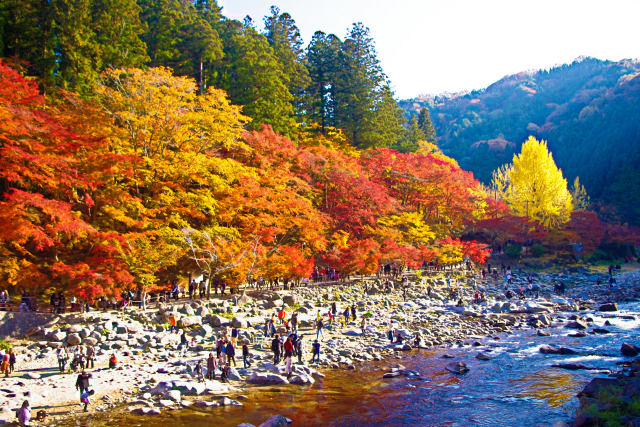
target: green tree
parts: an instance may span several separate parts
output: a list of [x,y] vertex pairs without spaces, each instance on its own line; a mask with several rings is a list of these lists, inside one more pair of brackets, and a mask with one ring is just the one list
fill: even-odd
[[386,79],[379,62],[375,49],[373,40],[370,36],[369,31],[362,23],[355,23],[348,36],[342,44],[340,55],[338,77],[335,83],[334,99],[336,124],[342,128],[355,146],[365,147],[375,145],[375,141],[370,140],[374,124],[374,109],[382,94],[381,87]]
[[379,147],[396,147],[402,140],[405,133],[405,129],[404,125],[406,121],[404,115],[404,111],[397,103],[389,86],[386,85],[382,88],[380,98],[373,109],[372,128],[364,137],[370,146]]
[[293,97],[292,101],[295,113],[302,121],[302,113],[304,112],[305,98],[305,91],[310,83],[310,79],[303,48],[303,42],[299,30],[291,16],[287,13],[280,13],[280,10],[275,6],[271,6],[271,16],[265,17],[265,34],[269,43],[273,49],[275,56],[282,67],[285,83],[289,91]]
[[243,105],[243,113],[250,116],[253,120],[250,125],[253,129],[259,129],[263,123],[272,125],[275,130],[285,134],[290,134],[296,126],[293,117],[292,96],[286,85],[286,77],[284,72],[265,36],[261,35],[250,25],[243,25],[237,21],[228,20],[222,23],[221,32],[224,43],[224,55],[219,71],[217,82],[217,86],[227,91],[233,103]]
[[425,106],[420,111],[418,119],[418,124],[420,128],[424,134],[427,142],[437,144],[436,137],[436,132],[431,119],[429,111]]
[[403,138],[397,146],[397,149],[403,152],[415,152],[419,148],[418,141],[426,141],[426,137],[419,125],[417,118],[415,114],[411,114],[411,116],[408,122],[408,126]]
[[324,134],[327,126],[335,126],[335,92],[339,66],[339,59],[342,43],[339,38],[332,34],[328,35],[318,30],[313,36],[307,48],[306,56],[310,79],[310,83],[306,91],[307,95],[305,108],[307,121],[319,124]]

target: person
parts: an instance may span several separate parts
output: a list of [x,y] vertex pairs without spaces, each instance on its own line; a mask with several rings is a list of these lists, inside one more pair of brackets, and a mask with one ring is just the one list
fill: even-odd
[[292,328],[292,332],[297,334],[298,330],[298,314],[299,313],[296,312],[292,313],[291,320],[290,318]]
[[349,309],[348,307],[344,310],[343,314],[345,322],[345,326],[349,321]]
[[420,347],[421,345],[422,337],[420,333],[421,332],[417,332],[415,336],[414,343],[414,347]]
[[216,359],[213,355],[213,353],[209,353],[209,356],[207,360],[207,378],[211,380],[215,380],[216,360]]
[[316,339],[312,345],[312,357],[311,362],[313,363],[316,359],[317,356],[317,363],[321,362],[320,361],[320,344],[317,339]]
[[68,355],[65,347],[61,347],[61,348],[57,350],[57,356],[59,365],[59,369],[61,373],[65,373],[64,372],[66,368],[66,364],[68,359]]
[[0,310],[4,310],[8,311],[9,298],[7,293],[5,290],[1,290],[3,291],[0,291]]
[[248,346],[247,341],[244,341],[242,348],[243,362],[244,368],[246,369],[249,365],[248,360],[247,360],[249,356],[250,355]]
[[331,311],[334,317],[335,317],[337,313],[337,309],[336,302],[332,302],[331,307]]
[[276,334],[273,339],[271,345],[271,349],[274,354],[274,364],[277,365],[280,361],[280,347],[279,336],[280,335]]
[[294,349],[294,345],[292,340],[292,336],[290,335],[284,344],[284,354],[286,365],[286,370],[287,376],[291,376],[292,372],[292,360]]
[[203,369],[202,364],[200,360],[198,360],[194,369],[195,374],[198,379],[198,382],[203,382],[204,380]]
[[95,356],[95,349],[92,345],[88,345],[86,349],[86,368],[94,368]]
[[231,343],[234,345],[232,346],[237,346],[237,339],[239,335],[239,333],[238,328],[234,326],[232,329],[231,334]]
[[225,382],[229,383],[230,370],[230,366],[228,365],[226,365],[221,367],[221,382]]
[[16,356],[13,348],[10,348],[9,351],[9,373],[13,373],[14,369],[15,371]]
[[117,359],[115,353],[112,353],[109,359],[109,368],[111,369],[115,369],[117,365]]
[[170,332],[178,332],[176,319],[175,316],[176,315],[171,314],[169,320],[170,328]]
[[387,336],[391,344],[393,342],[394,334],[394,330],[392,326],[391,325],[388,331]]
[[302,334],[296,339],[295,343],[296,355],[297,353],[299,363],[302,363],[303,346],[303,342],[302,340],[303,336]]
[[361,321],[361,326],[360,324],[363,337],[366,333],[366,319],[364,316]]
[[282,307],[278,313],[278,315],[279,323],[282,324],[284,323],[285,313],[284,307],[283,309]]
[[329,319],[329,326],[333,325],[332,324],[333,319],[333,315],[331,309],[330,311],[329,309],[327,314]]
[[225,350],[227,357],[227,363],[230,367],[231,361],[233,361],[234,368],[236,366],[235,357],[235,349],[234,345],[230,342],[228,342]]
[[31,408],[30,408],[28,400],[25,400],[22,405],[18,410],[16,414],[20,426],[28,426],[31,418]]
[[90,374],[83,370],[78,376],[77,379],[75,387],[78,390],[82,393],[89,390],[89,379],[93,376]]
[[186,353],[186,352],[188,348],[188,341],[186,333],[184,330],[180,338],[180,344],[178,348],[180,349],[182,354]]
[[353,321],[355,321],[357,316],[356,315],[356,307],[354,303],[351,307],[351,312]]
[[84,408],[83,411],[86,412],[88,411],[88,406],[90,403],[89,397],[90,395],[88,391],[85,391],[80,394],[80,398],[81,404],[84,404]]
[[319,336],[322,335],[322,339],[324,340],[323,327],[323,322],[322,318],[319,318],[316,322],[317,333],[316,340],[319,339]]
[[5,354],[0,353],[0,372],[5,374],[5,378],[9,376],[9,354],[8,352],[4,353]]
[[224,344],[222,339],[220,337],[217,342],[216,349],[216,356],[218,360],[218,364],[221,368],[224,363],[224,357],[223,352],[224,354],[223,344]]
[[270,320],[269,319],[265,319],[265,323],[263,331],[265,337],[269,337],[270,335],[270,331],[271,329],[269,324]]

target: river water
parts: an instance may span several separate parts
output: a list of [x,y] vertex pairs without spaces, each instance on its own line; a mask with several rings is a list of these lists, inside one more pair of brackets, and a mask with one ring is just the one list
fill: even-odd
[[[460,347],[436,349],[432,351],[412,351],[397,358],[371,363],[351,371],[339,370],[325,372],[327,377],[304,391],[296,386],[251,388],[245,392],[244,407],[214,408],[205,410],[187,409],[167,411],[156,417],[140,417],[118,412],[96,418],[89,425],[119,426],[123,425],[156,426],[235,426],[243,421],[258,425],[273,414],[281,414],[293,420],[293,426],[387,426],[391,425],[484,426],[543,426],[562,425],[571,419],[578,405],[577,392],[596,375],[604,376],[607,370],[617,370],[616,362],[626,359],[620,355],[620,346],[624,341],[640,345],[640,303],[621,304],[617,313],[583,312],[579,314],[594,319],[592,325],[610,330],[610,334],[590,334],[581,338],[567,337],[575,331],[561,326],[548,329],[553,336],[540,338],[533,329],[471,341]],[[382,374],[397,363],[420,373],[420,378],[400,377],[382,380]],[[548,355],[538,352],[541,345],[563,346],[578,351],[576,355]],[[449,373],[444,367],[453,361],[466,363],[471,371],[460,376]],[[567,370],[550,367],[556,363],[579,363],[602,370]],[[481,351],[492,357],[488,362],[474,358]],[[471,345],[478,340],[482,346]]]

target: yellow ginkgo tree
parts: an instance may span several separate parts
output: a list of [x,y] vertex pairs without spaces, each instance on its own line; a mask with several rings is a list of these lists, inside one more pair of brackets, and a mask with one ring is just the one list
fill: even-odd
[[534,137],[530,137],[522,146],[521,153],[513,156],[513,164],[503,176],[508,179],[508,185],[504,193],[504,199],[515,214],[528,217],[550,229],[555,229],[570,220],[570,216],[573,209],[572,197],[567,188],[567,182],[561,171],[556,165],[545,141],[538,141]]

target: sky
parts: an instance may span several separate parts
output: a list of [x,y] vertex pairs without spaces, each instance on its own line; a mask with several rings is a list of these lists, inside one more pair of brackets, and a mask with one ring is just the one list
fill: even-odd
[[570,62],[582,55],[617,61],[626,58],[640,58],[640,0],[528,0],[223,0],[218,0],[226,17],[241,20],[249,14],[261,31],[264,27],[262,18],[269,13],[270,5],[275,5],[292,16],[300,30],[306,47],[315,31],[320,30],[343,39],[354,22],[361,22],[370,29],[382,67],[389,78],[397,98],[404,99],[420,95],[481,89],[507,75],[522,71],[542,69]]

